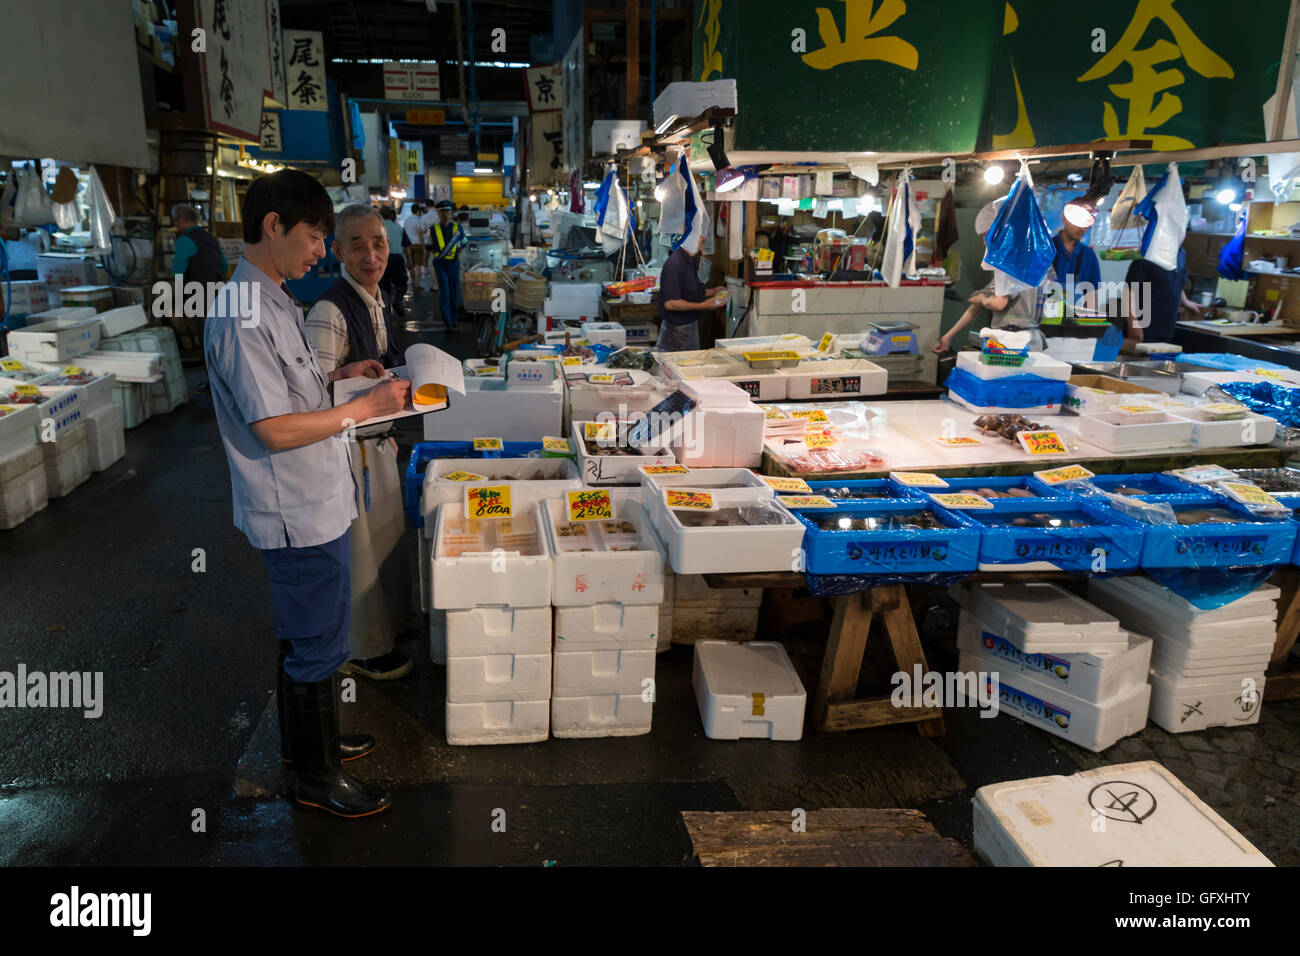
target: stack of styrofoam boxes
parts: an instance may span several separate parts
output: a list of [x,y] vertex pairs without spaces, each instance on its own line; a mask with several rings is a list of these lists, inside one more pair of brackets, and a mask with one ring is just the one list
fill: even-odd
[[160,381],[149,382],[143,393],[147,397],[148,416],[169,413],[189,399],[181,359],[174,332],[170,327],[145,327],[146,321],[143,309],[138,306],[129,306],[101,314],[106,336],[99,346],[99,352],[121,352],[162,354],[162,377]]
[[591,155],[610,155],[621,149],[634,149],[640,146],[642,133],[646,127],[646,121],[622,119],[594,121],[591,128]]
[[561,328],[565,323],[577,325],[587,322],[598,322],[600,318],[600,300],[603,288],[601,283],[552,281],[549,294],[544,304],[544,313],[549,329]]
[[1273,865],[1261,852],[1158,762],[1147,761],[1095,768],[1068,776],[1048,776],[988,785],[977,790],[974,800],[973,842],[976,853],[991,866],[1162,867],[1232,867]]
[[659,610],[663,600],[663,553],[634,492],[611,492],[614,519],[574,523],[569,521],[567,499],[544,501],[547,541],[554,555],[552,600],[556,608],[554,671],[552,694],[552,733],[557,737],[629,736],[650,732]]
[[535,742],[547,739],[550,719],[552,557],[543,528],[539,504],[514,503],[513,518],[468,520],[463,498],[437,506],[431,574],[431,596],[433,607],[446,612],[447,668],[446,728],[448,744],[461,745]]
[[52,420],[54,441],[45,441],[43,435],[39,444],[42,451],[49,497],[54,498],[65,496],[88,479],[92,471],[89,438],[89,428],[80,404],[80,392],[69,389],[41,393],[47,400],[36,406],[40,419],[36,424],[43,430],[46,422]]
[[615,322],[584,322],[581,326],[582,337],[593,343],[619,349],[626,347],[627,343],[627,333],[622,324]]
[[60,369],[40,384],[40,391],[62,405],[66,414],[69,399],[74,403],[78,417],[86,423],[88,448],[91,470],[96,472],[104,470],[123,457],[125,453],[124,427],[122,409],[113,402],[115,379],[112,374],[96,376],[87,382],[81,382],[71,369]]
[[41,413],[32,405],[0,405],[0,529],[6,530],[16,526],[47,506],[48,502],[48,485],[45,473],[43,451],[36,445]]
[[954,593],[962,607],[958,635],[960,671],[978,673],[984,681],[997,674],[1000,711],[1096,752],[1145,727],[1151,691],[1146,681],[1152,646],[1152,639],[1122,630],[1118,620],[1054,584],[1010,582],[957,587]]
[[1155,639],[1150,677],[1152,689],[1151,720],[1171,733],[1201,730],[1208,727],[1257,724],[1262,706],[1265,673],[1275,644],[1278,588],[1267,584],[1227,605],[1204,611],[1148,578],[1135,576],[1091,582],[1089,596],[1094,603],[1118,617],[1126,627],[1140,628]]

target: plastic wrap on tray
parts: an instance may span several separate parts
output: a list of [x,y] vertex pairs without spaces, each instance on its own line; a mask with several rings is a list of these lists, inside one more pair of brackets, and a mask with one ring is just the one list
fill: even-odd
[[768,441],[768,448],[793,470],[803,474],[881,471],[885,470],[889,459],[880,451],[856,439],[841,439],[832,447],[808,447],[804,440],[777,439]]
[[1289,429],[1300,429],[1300,388],[1273,382],[1241,382],[1226,382],[1207,390],[1206,396],[1212,400],[1232,401],[1246,406],[1250,411],[1273,418],[1282,426]]
[[967,577],[969,572],[870,575],[824,574],[805,573],[805,577],[811,594],[818,597],[840,596],[892,584],[926,584],[938,587],[945,587],[959,582]]
[[1145,568],[1146,573],[1159,584],[1203,610],[1212,610],[1226,605],[1254,591],[1276,572],[1277,567],[1271,565],[1260,567],[1245,566],[1189,568]]
[[625,369],[635,369],[649,372],[653,372],[656,364],[654,351],[645,348],[631,347],[626,347],[612,352],[606,361],[606,365],[610,368]]

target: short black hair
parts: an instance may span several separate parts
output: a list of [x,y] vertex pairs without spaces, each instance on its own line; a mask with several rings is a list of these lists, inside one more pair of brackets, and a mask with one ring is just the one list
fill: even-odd
[[328,235],[334,228],[333,203],[324,187],[307,173],[293,169],[282,169],[272,174],[256,178],[247,190],[243,205],[243,236],[246,244],[259,243],[263,237],[262,222],[266,215],[273,212],[278,214],[286,231],[303,222],[321,229]]
[[380,209],[380,213],[381,217],[387,220],[395,220],[396,215],[392,207],[388,206],[382,206]]

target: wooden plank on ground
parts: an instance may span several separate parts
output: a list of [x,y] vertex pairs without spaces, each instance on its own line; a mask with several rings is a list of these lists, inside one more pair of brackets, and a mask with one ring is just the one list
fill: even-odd
[[940,836],[920,811],[907,809],[829,809],[807,811],[802,832],[792,829],[793,817],[791,811],[731,812],[682,812],[682,818],[697,858],[703,866],[977,866],[971,854],[954,841]]

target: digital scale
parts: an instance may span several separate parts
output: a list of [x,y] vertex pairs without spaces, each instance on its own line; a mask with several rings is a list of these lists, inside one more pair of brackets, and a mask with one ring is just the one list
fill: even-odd
[[859,350],[866,356],[887,356],[897,354],[919,354],[919,346],[916,334],[917,325],[901,320],[889,321],[873,322],[868,325],[869,333],[860,341]]

